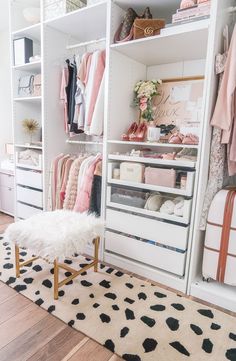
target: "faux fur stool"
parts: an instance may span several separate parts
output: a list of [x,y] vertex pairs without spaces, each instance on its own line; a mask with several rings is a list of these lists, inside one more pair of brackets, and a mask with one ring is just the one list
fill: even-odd
[[[27,219],[11,224],[7,229],[4,238],[7,242],[13,242],[15,245],[15,255],[16,277],[20,277],[20,269],[38,258],[42,258],[49,262],[54,263],[54,299],[58,299],[58,289],[76,277],[90,268],[94,266],[94,271],[97,272],[99,245],[103,229],[103,224],[101,220],[93,215],[59,210],[60,211],[44,212]],[[78,271],[61,262],[64,258],[69,258],[76,254],[83,254],[87,244],[94,244],[94,258],[93,262],[87,265]],[[21,263],[19,253],[20,248],[29,249],[35,257]],[[71,275],[59,282],[59,269],[69,271]]]

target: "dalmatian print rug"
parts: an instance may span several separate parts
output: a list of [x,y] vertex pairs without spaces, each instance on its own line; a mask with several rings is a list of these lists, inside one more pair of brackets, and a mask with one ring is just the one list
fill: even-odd
[[[128,275],[100,263],[98,274],[91,269],[59,290],[59,301],[53,301],[53,267],[41,259],[21,270],[21,277],[16,280],[14,265],[14,250],[12,246],[0,239],[0,280],[5,283],[72,327],[84,333],[128,361],[180,361],[185,360],[202,361],[206,360],[219,361],[229,360],[236,361],[236,319],[219,311],[207,307]],[[83,267],[90,259],[76,257],[71,260],[65,260],[65,262],[76,268]],[[22,249],[21,254],[21,261],[25,260],[32,255]],[[66,271],[65,276],[71,275]]]

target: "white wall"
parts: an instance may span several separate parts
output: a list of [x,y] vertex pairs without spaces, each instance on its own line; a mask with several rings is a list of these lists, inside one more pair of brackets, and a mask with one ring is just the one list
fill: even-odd
[[[5,156],[5,151],[4,147],[5,143],[12,142],[13,135],[12,134],[12,127],[11,104],[11,84],[10,61],[9,36],[8,28],[4,28],[6,29],[0,30],[0,55],[1,53],[0,60],[0,160]],[[8,14],[5,15],[8,16]]]

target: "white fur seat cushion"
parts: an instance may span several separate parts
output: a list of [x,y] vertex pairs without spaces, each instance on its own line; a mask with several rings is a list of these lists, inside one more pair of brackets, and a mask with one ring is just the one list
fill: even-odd
[[94,238],[101,236],[103,231],[103,222],[94,215],[85,213],[78,213],[70,211],[58,210],[59,211],[48,212],[44,212],[21,221],[11,224],[6,230],[4,238],[7,242],[12,242],[16,244],[20,247],[29,249],[36,255],[49,260],[49,261],[53,261],[56,257],[61,258],[72,257],[75,253],[80,254],[84,252],[86,244],[90,243],[91,244]]

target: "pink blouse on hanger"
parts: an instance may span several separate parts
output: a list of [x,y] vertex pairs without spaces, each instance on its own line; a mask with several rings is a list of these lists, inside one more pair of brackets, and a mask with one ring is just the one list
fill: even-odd
[[100,87],[102,81],[105,68],[105,58],[106,54],[104,49],[99,55],[97,64],[94,77],[93,84],[93,90],[92,90],[90,102],[88,112],[87,124],[90,126],[91,124],[94,111]]
[[89,208],[91,193],[92,185],[94,174],[95,169],[97,164],[102,158],[100,154],[96,155],[98,156],[95,156],[93,161],[89,163],[89,165],[87,169],[86,169],[84,173],[83,178],[81,181],[79,189],[77,189],[77,196],[74,208],[73,210],[81,213],[89,210]]
[[229,176],[235,174],[236,170],[236,130],[234,125],[235,121],[236,111],[236,48],[236,27],[235,25],[232,37],[227,59],[224,73],[217,100],[212,120],[211,121],[211,125],[222,129],[222,144],[229,144],[228,151]]

